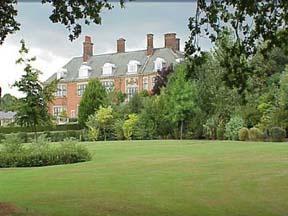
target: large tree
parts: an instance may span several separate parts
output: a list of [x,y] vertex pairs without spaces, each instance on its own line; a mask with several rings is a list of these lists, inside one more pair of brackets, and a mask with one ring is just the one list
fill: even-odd
[[[111,10],[114,6],[107,0],[80,0],[82,1],[74,0],[42,0],[41,3],[44,4],[49,4],[52,8],[52,13],[49,18],[53,23],[60,23],[64,25],[69,32],[69,38],[71,41],[77,38],[81,33],[82,29],[81,24],[84,23],[88,26],[91,22],[95,24],[101,24],[101,18],[100,13],[105,9]],[[2,44],[8,34],[12,34],[20,29],[20,23],[16,19],[17,14],[18,12],[16,6],[19,0],[3,0],[0,4],[0,44]],[[123,7],[125,0],[119,0],[121,7]]]
[[[284,44],[288,35],[288,18],[287,14],[288,10],[288,1],[284,0],[265,1],[253,0],[249,1],[235,0],[197,0],[196,5],[196,11],[195,16],[189,18],[189,22],[190,36],[185,45],[185,53],[192,63],[188,74],[191,78],[196,66],[203,63],[204,56],[200,41],[204,37],[214,43],[218,41],[219,37],[223,37],[223,33],[229,28],[231,32],[232,43],[225,47],[221,47],[225,49],[221,64],[226,68],[227,72],[223,79],[228,87],[232,88],[236,87],[239,92],[243,96],[247,86],[247,79],[254,75],[250,72],[254,71],[246,62],[256,53],[258,48],[261,47],[261,52],[266,55],[273,47],[279,47]],[[258,45],[265,42],[265,46]]]
[[88,116],[92,115],[101,107],[99,106],[104,106],[107,102],[107,93],[105,89],[101,83],[98,79],[90,79],[82,97],[80,104],[78,118],[79,116],[79,123],[84,126],[88,118]]
[[14,86],[18,88],[18,90],[24,94],[24,97],[19,100],[19,106],[16,117],[16,122],[22,126],[28,127],[32,127],[35,134],[35,138],[37,142],[37,127],[42,125],[46,125],[52,122],[48,111],[48,103],[54,99],[54,93],[56,90],[57,80],[52,82],[45,86],[41,83],[39,79],[40,71],[32,67],[32,63],[37,59],[35,57],[29,58],[29,50],[27,49],[23,40],[21,40],[21,48],[19,51],[21,57],[15,62],[24,66],[24,74],[20,79],[20,80],[15,82]]
[[233,33],[236,37],[236,41],[246,55],[250,55],[256,52],[259,41],[267,41],[267,48],[271,48],[275,45],[283,44],[285,42],[288,35],[288,18],[287,14],[288,10],[288,2],[285,0],[275,0],[271,1],[267,0],[263,1],[257,0],[241,1],[243,0],[197,0],[196,7],[196,12],[194,16],[189,18],[190,37],[185,46],[186,52],[189,55],[193,54],[198,51],[202,51],[199,45],[199,38],[207,36],[212,42],[215,42],[220,33],[228,26],[233,29]]
[[186,80],[186,65],[179,65],[176,69],[174,74],[170,78],[168,82],[167,88],[165,89],[164,96],[166,99],[166,104],[167,114],[172,121],[178,124],[179,128],[180,136],[181,140],[183,136],[183,129],[185,121],[190,117],[194,116],[197,110],[197,105],[195,100],[197,92],[196,86],[194,81]]

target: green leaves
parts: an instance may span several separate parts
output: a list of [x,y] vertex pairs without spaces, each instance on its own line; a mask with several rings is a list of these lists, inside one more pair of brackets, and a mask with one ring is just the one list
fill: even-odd
[[17,123],[23,126],[33,127],[35,132],[37,131],[37,126],[50,124],[52,122],[48,113],[48,103],[52,101],[54,97],[53,94],[56,90],[56,86],[55,82],[53,82],[44,87],[40,81],[39,78],[40,71],[36,69],[31,66],[31,62],[36,60],[35,56],[31,58],[27,57],[30,51],[26,47],[25,42],[21,39],[21,48],[19,52],[22,56],[15,62],[19,64],[24,64],[24,70],[25,74],[21,78],[20,80],[15,82],[13,86],[17,87],[25,96],[19,100],[20,103],[17,112],[16,119]]
[[79,110],[79,123],[83,125],[85,124],[89,116],[95,113],[100,107],[100,106],[104,106],[107,102],[107,94],[105,89],[102,85],[100,81],[97,79],[90,79],[81,100]]

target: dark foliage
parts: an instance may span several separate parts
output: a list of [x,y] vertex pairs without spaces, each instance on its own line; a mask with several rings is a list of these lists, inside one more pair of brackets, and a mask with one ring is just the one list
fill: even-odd
[[[64,0],[42,0],[41,3],[44,4],[49,4],[52,8],[52,13],[49,18],[53,23],[60,23],[64,25],[69,32],[69,38],[71,41],[77,38],[81,33],[82,29],[81,25],[83,23],[87,25],[91,23],[97,24],[101,24],[101,18],[100,14],[104,9],[111,10],[114,6],[107,0],[83,0],[79,1],[73,0],[68,1]],[[0,44],[2,44],[8,34],[12,34],[20,29],[20,23],[16,21],[17,12],[16,5],[18,1],[16,0],[2,0],[0,6]],[[121,7],[124,7],[125,0],[119,0]]]
[[171,65],[167,67],[164,67],[160,72],[159,70],[155,78],[155,82],[154,86],[152,90],[152,94],[155,95],[159,95],[162,87],[166,87],[168,80],[169,75],[173,72],[173,66]]

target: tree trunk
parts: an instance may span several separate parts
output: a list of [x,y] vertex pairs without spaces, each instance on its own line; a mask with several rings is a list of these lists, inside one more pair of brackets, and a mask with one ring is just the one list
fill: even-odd
[[183,136],[183,120],[181,120],[180,131],[180,140],[182,140]]
[[104,131],[104,141],[106,141],[106,132],[105,127],[103,131]]

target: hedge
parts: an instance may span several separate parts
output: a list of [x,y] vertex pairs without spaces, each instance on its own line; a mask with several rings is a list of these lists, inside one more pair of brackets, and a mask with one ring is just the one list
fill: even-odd
[[[37,129],[38,132],[49,131],[61,131],[76,130],[80,130],[84,128],[78,124],[65,124],[67,125],[63,125],[45,126],[39,126]],[[33,128],[25,127],[0,127],[0,134],[6,134],[22,132],[33,132]]]
[[68,142],[69,143],[64,143],[56,147],[51,147],[49,144],[47,147],[38,149],[34,147],[30,147],[19,152],[0,152],[0,168],[15,167],[32,167],[45,166],[65,164],[75,163],[79,162],[83,162],[91,160],[91,155],[85,146],[73,144]]

